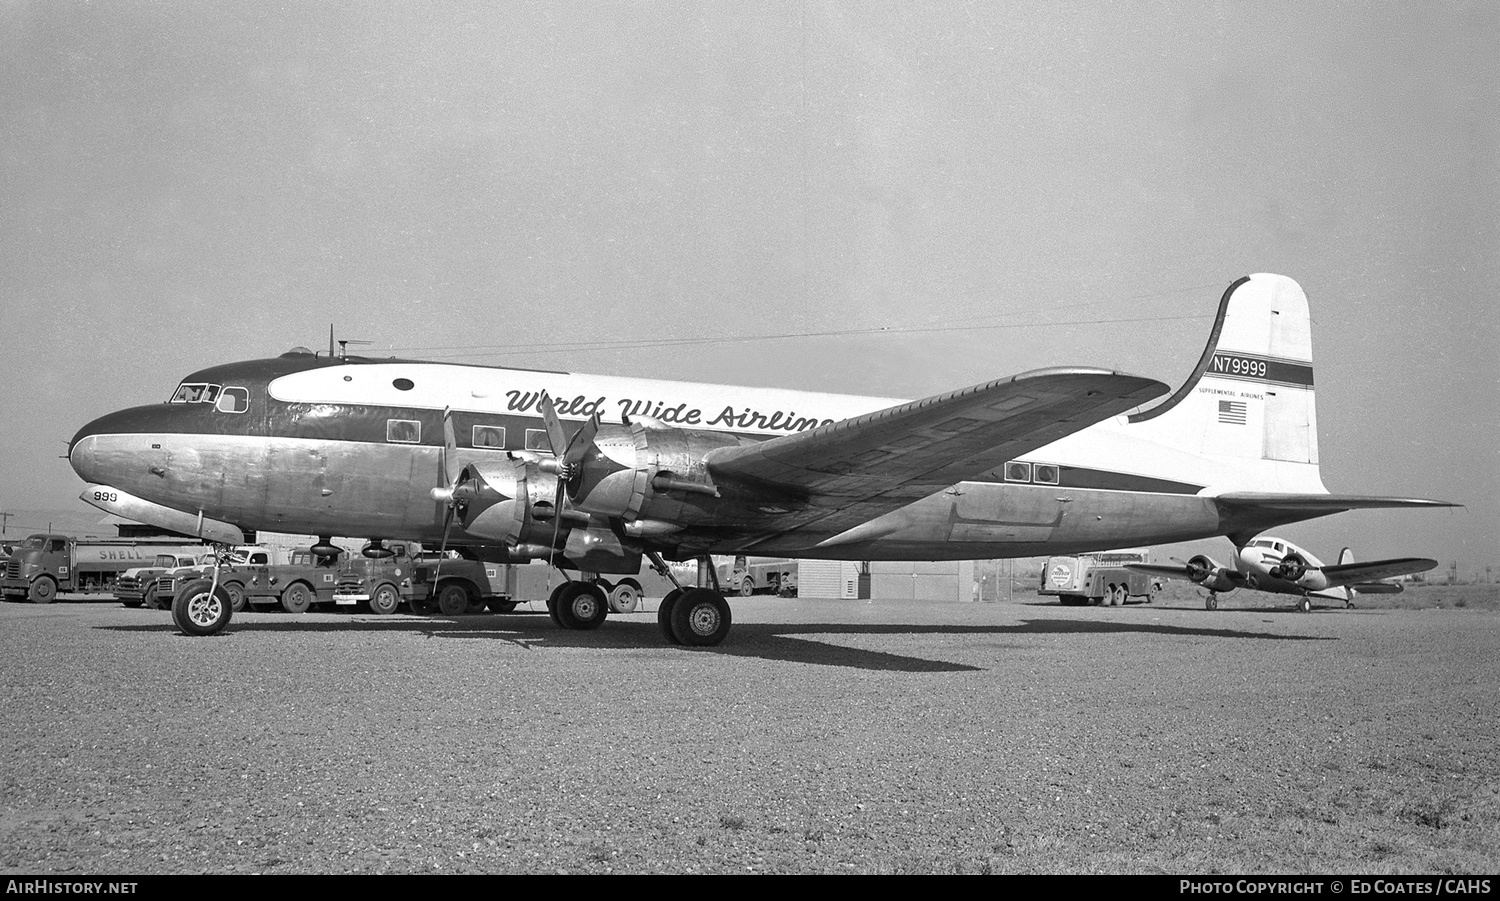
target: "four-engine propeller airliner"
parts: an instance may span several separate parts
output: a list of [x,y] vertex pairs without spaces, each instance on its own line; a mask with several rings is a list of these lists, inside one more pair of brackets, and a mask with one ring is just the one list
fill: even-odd
[[1316,557],[1286,540],[1272,536],[1262,536],[1236,547],[1232,567],[1226,567],[1209,557],[1200,555],[1174,566],[1161,564],[1127,564],[1129,568],[1157,575],[1189,580],[1208,589],[1206,609],[1217,609],[1219,595],[1241,588],[1299,596],[1297,607],[1309,612],[1313,597],[1342,601],[1346,607],[1353,607],[1358,594],[1394,594],[1403,591],[1401,584],[1384,580],[1429,571],[1438,565],[1436,560],[1425,558],[1403,558],[1355,563],[1350,548],[1343,548],[1337,564],[1325,565]]
[[[664,560],[742,554],[861,560],[953,560],[1045,555],[1227,536],[1241,545],[1268,528],[1357,508],[1449,506],[1434,500],[1329,494],[1320,481],[1308,304],[1300,285],[1285,276],[1258,274],[1236,280],[1224,294],[1205,350],[1187,382],[1154,407],[1141,406],[1169,389],[1152,379],[1092,368],[1046,368],[915,401],[403,360],[323,357],[306,351],[204,369],[183,379],[167,402],[108,414],[79,429],[68,449],[89,503],[128,518],[237,545],[246,529],[442,543],[494,562],[540,560],[587,575],[639,572],[643,557],[668,576]],[[730,630],[731,608],[715,588],[677,588],[662,601],[658,619],[669,642],[717,645]],[[602,590],[588,578],[561,584],[548,603],[563,628],[595,629],[608,613]],[[228,606],[205,588],[173,605],[183,631],[210,634],[228,623]]]

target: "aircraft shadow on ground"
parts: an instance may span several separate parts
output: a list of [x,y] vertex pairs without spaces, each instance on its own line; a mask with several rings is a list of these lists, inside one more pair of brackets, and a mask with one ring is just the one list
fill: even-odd
[[989,626],[883,623],[737,623],[724,645],[706,648],[668,647],[653,616],[614,617],[601,628],[590,631],[566,631],[555,626],[546,614],[522,612],[513,614],[448,617],[394,616],[380,619],[317,615],[295,621],[256,621],[254,615],[236,617],[224,633],[204,639],[181,635],[171,622],[124,626],[98,626],[106,631],[163,633],[185,640],[225,640],[240,633],[275,634],[336,633],[390,631],[421,635],[434,640],[496,640],[531,650],[570,648],[639,652],[655,650],[709,654],[880,671],[922,673],[982,671],[985,667],[841,645],[827,639],[833,636],[933,635],[1023,638],[1027,636],[1104,634],[1152,634],[1165,636],[1282,641],[1334,641],[1320,636],[1281,635],[1235,629],[1187,627],[1149,623],[1052,619],[1026,620],[1020,624]]

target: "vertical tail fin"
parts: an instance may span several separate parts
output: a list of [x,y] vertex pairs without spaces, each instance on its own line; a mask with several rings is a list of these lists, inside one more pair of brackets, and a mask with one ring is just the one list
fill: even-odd
[[1206,347],[1190,378],[1160,406],[1131,415],[1128,420],[1151,440],[1213,459],[1227,468],[1229,484],[1220,487],[1244,490],[1325,492],[1319,474],[1310,317],[1306,295],[1294,280],[1280,275],[1256,274],[1234,281],[1224,294]]

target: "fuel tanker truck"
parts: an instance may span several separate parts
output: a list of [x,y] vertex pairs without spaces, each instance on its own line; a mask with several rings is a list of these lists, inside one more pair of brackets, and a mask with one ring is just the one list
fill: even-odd
[[5,565],[0,581],[0,590],[7,600],[25,598],[34,603],[50,603],[59,593],[114,594],[120,574],[129,569],[152,565],[159,555],[181,555],[195,557],[209,550],[204,544],[172,539],[149,540],[74,538],[61,534],[39,533],[30,536],[17,546]]

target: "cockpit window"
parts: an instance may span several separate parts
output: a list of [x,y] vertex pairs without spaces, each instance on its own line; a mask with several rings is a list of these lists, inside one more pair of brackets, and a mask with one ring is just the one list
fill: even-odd
[[241,387],[229,387],[224,389],[218,400],[216,407],[218,411],[229,413],[242,413],[248,409],[248,389]]
[[218,400],[221,390],[221,386],[201,383],[181,383],[169,402],[174,403],[214,403]]

